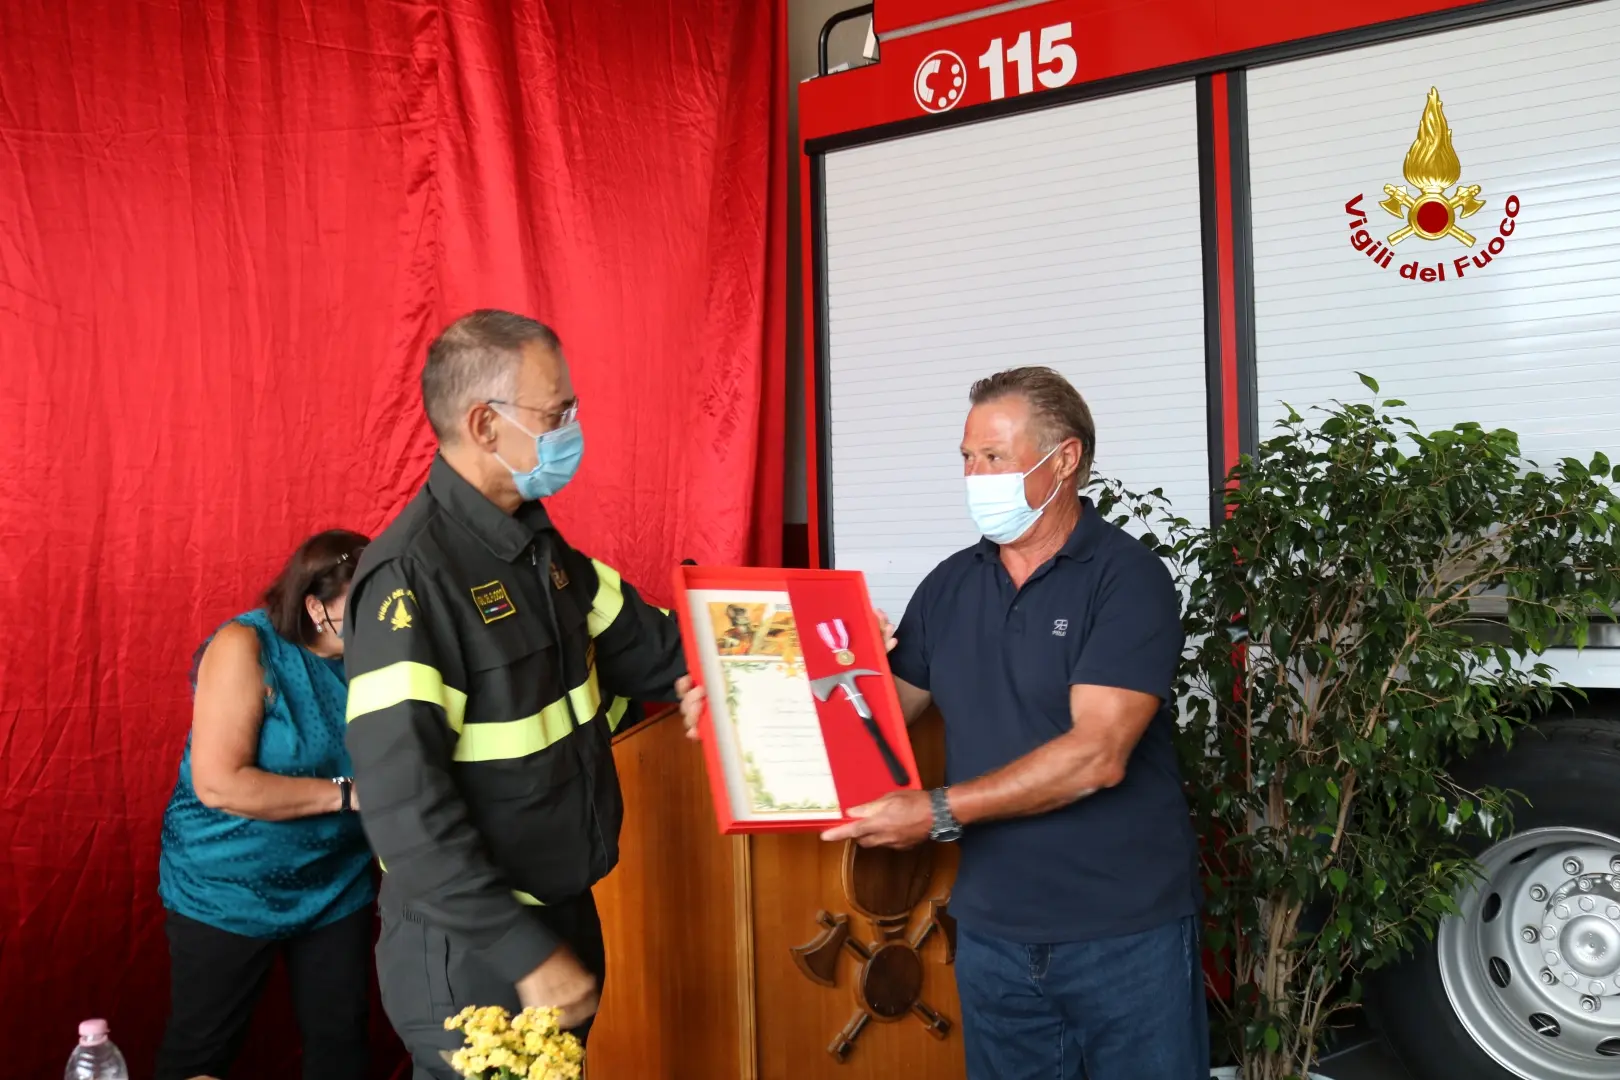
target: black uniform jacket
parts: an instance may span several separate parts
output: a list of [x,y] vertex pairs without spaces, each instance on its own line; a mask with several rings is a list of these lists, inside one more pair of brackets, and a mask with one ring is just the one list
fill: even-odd
[[388,877],[389,891],[413,912],[517,982],[554,950],[558,941],[533,908],[579,896],[615,867],[623,804],[610,744],[613,732],[640,717],[640,701],[673,700],[673,683],[685,671],[676,622],[668,613],[649,605],[613,569],[572,549],[555,529],[542,505],[530,502],[508,516],[438,457],[426,485],[360,559],[347,605],[345,651],[349,685],[347,740],[364,827]]

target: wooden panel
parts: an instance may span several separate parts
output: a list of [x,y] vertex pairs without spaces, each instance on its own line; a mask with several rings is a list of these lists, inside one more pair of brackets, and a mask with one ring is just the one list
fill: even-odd
[[[953,968],[944,963],[947,947],[943,934],[935,933],[923,947],[921,1000],[952,1024],[945,1040],[936,1039],[915,1015],[904,1015],[893,1022],[868,1022],[842,1064],[827,1049],[858,1011],[857,977],[862,963],[852,949],[843,948],[833,961],[836,986],[817,985],[796,965],[792,950],[816,939],[825,928],[817,923],[818,912],[848,916],[849,938],[868,947],[880,940],[881,932],[872,920],[856,911],[844,887],[845,846],[823,844],[815,836],[755,836],[752,850],[755,987],[760,1080],[889,1080],[893,1077],[955,1079],[965,1075]],[[938,785],[944,772],[940,719],[932,713],[912,729],[913,740],[924,785]],[[924,896],[945,895],[954,879],[956,850],[948,845],[934,845],[933,871]],[[928,916],[925,901],[898,932],[914,936]],[[663,1075],[719,1077],[733,1074],[693,1072]]]
[[607,944],[608,970],[601,1015],[590,1036],[589,1080],[732,1080],[753,1080],[752,988],[750,979],[746,839],[719,836],[701,752],[684,738],[679,717],[670,715],[636,727],[615,743],[614,751],[626,805],[619,867],[595,889]]

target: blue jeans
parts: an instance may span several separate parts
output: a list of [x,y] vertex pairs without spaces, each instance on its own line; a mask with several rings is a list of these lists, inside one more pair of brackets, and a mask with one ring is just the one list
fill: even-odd
[[1024,945],[959,930],[955,966],[961,1004],[968,1078],[976,1080],[1206,1080],[1210,1073],[1205,996],[1197,917],[1189,917],[1144,932],[1107,939],[1050,945]]

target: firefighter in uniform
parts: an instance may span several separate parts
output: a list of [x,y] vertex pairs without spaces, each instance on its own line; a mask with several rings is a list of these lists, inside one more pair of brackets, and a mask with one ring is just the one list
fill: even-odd
[[363,824],[384,870],[377,963],[385,1010],[414,1058],[417,1080],[455,1076],[440,1054],[461,1044],[442,1024],[463,1006],[559,1006],[565,1025],[583,1037],[595,1010],[605,965],[601,931],[590,888],[615,866],[623,807],[609,738],[639,716],[639,701],[674,700],[685,670],[674,619],[646,603],[613,569],[569,547],[540,502],[571,479],[583,449],[573,391],[557,337],[541,323],[504,312],[482,311],[454,322],[431,346],[422,377],[424,403],[441,447],[426,484],[362,557],[352,586],[345,656],[350,681],[347,737]]

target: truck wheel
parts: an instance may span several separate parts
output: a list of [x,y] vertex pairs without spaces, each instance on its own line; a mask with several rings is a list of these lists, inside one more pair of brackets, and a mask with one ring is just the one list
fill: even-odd
[[1456,773],[1467,785],[1489,784],[1522,792],[1529,802],[1515,806],[1514,834],[1478,853],[1484,877],[1458,897],[1462,915],[1444,920],[1433,943],[1424,943],[1412,958],[1373,977],[1369,1002],[1374,1021],[1416,1078],[1612,1080],[1620,1074],[1620,721],[1561,718],[1522,731],[1511,751],[1486,751],[1463,762]]

